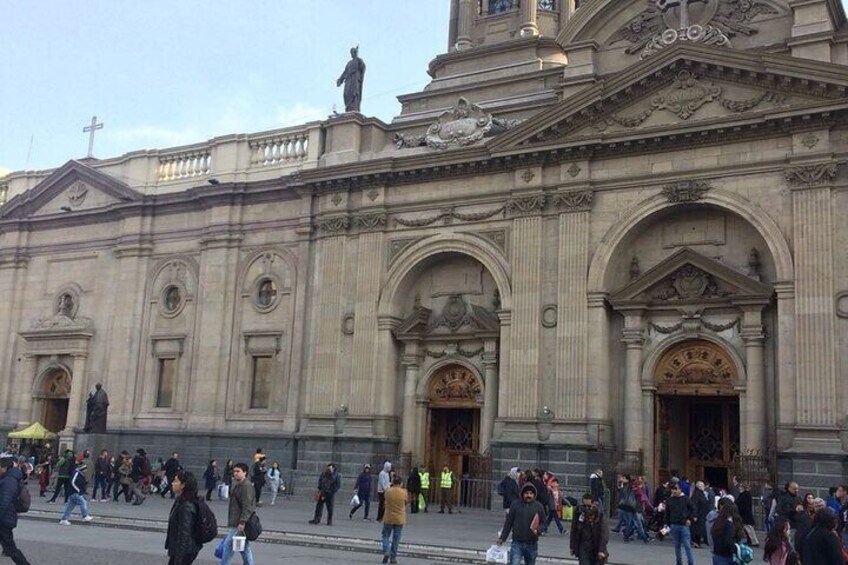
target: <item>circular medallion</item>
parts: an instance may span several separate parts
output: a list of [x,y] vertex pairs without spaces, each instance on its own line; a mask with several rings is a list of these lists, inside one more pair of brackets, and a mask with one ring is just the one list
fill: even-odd
[[180,282],[172,282],[166,284],[162,290],[159,301],[159,309],[161,314],[167,318],[172,318],[178,316],[182,311],[186,303],[187,293],[185,288]]

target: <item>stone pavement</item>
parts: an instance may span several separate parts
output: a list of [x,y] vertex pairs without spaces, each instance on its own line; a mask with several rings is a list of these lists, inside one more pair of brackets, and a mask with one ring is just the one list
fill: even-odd
[[[343,549],[372,553],[379,552],[380,524],[362,519],[362,508],[353,520],[348,520],[348,495],[342,495],[337,504],[333,527],[309,525],[315,504],[305,499],[278,498],[276,506],[265,504],[259,512],[264,528],[263,541],[280,544]],[[464,563],[482,562],[487,548],[494,542],[502,525],[502,514],[495,511],[465,510],[451,515],[434,513],[408,514],[408,521],[403,533],[403,556]],[[93,525],[131,529],[164,530],[171,502],[152,494],[142,506],[132,506],[123,502],[90,503],[91,513],[96,519]],[[674,563],[673,548],[669,541],[646,544],[638,541],[625,544],[617,534],[611,534],[609,564],[654,565],[661,563]],[[568,535],[559,535],[552,523],[552,533],[542,538],[540,545],[540,563],[573,563],[568,553]],[[34,493],[31,513],[21,517],[35,520],[57,520],[63,505],[48,505]],[[214,500],[210,503],[222,527],[226,522],[227,502]],[[708,551],[695,549],[697,563],[708,563],[710,559]],[[79,514],[71,518],[80,527]],[[203,551],[211,556],[211,544]],[[376,503],[372,507],[372,519],[376,514]],[[26,528],[28,524],[24,520],[19,527]]]

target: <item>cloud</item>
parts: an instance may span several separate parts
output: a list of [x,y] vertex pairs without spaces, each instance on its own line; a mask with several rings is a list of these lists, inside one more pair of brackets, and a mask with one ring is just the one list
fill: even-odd
[[11,173],[11,170],[3,167],[0,167],[0,178],[2,178]]
[[207,137],[193,127],[178,129],[155,125],[142,125],[133,127],[114,129],[108,133],[108,137],[123,145],[132,145],[139,149],[144,148],[162,148],[196,143],[205,140]]

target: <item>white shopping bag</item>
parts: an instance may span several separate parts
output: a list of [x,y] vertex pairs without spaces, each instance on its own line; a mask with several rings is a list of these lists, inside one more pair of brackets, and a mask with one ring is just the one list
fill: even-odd
[[486,552],[486,563],[507,564],[509,559],[509,545],[493,545]]
[[354,494],[350,502],[350,507],[352,508],[360,505],[360,499],[358,495],[359,494]]
[[224,500],[228,499],[229,491],[229,486],[225,484],[221,484],[219,485],[218,486],[218,497],[220,500]]
[[246,537],[243,535],[237,535],[232,538],[232,548],[234,552],[243,552],[245,548],[246,541]]

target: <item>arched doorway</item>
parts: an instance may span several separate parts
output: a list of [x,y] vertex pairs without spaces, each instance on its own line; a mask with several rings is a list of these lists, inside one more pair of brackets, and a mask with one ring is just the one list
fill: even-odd
[[38,420],[49,430],[55,433],[62,431],[66,426],[71,388],[71,377],[68,371],[62,367],[50,367],[39,380],[39,384],[33,394],[34,407],[33,412],[33,418]]
[[479,376],[469,368],[458,364],[450,364],[435,371],[429,380],[428,395],[429,400],[425,441],[426,463],[435,474],[446,465],[459,477],[472,474],[474,470],[475,460],[479,453],[480,442],[481,410],[483,402],[483,388]]
[[717,344],[703,339],[690,339],[671,346],[661,357],[653,370],[654,382],[656,387],[654,468],[660,481],[666,480],[676,473],[694,480],[705,480],[715,487],[728,488],[734,465],[734,460],[740,449],[740,426],[739,397],[735,387],[739,380],[737,368],[727,351]]

